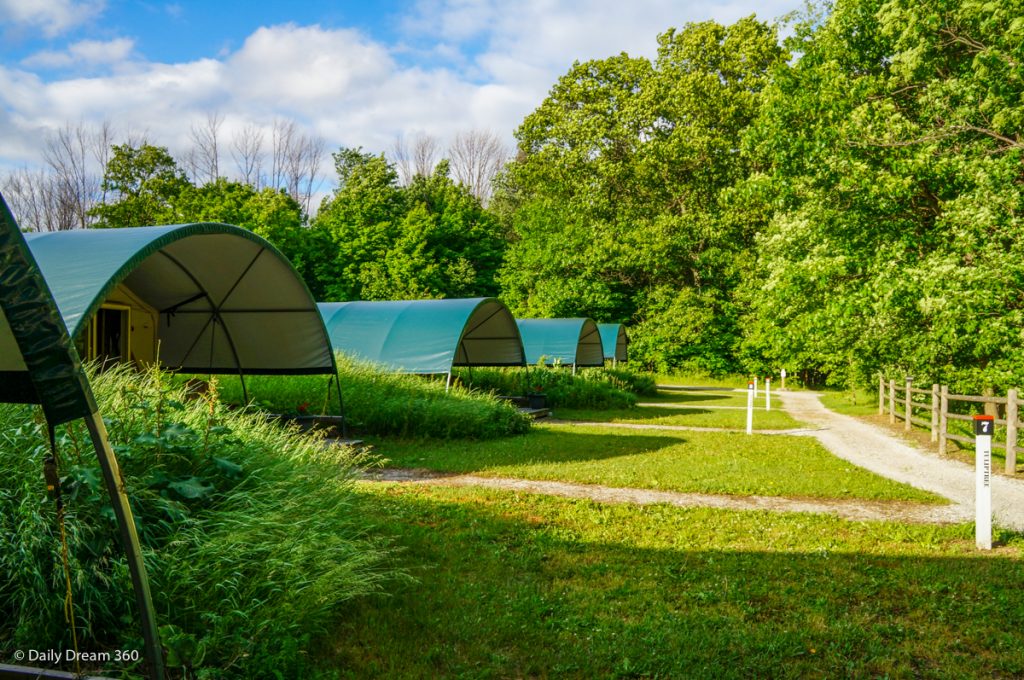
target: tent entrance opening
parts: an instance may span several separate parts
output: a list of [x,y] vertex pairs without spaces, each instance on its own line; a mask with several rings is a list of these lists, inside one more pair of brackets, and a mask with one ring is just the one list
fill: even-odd
[[92,322],[91,345],[88,353],[89,359],[98,359],[104,364],[111,362],[123,362],[131,359],[131,310],[129,306],[105,304],[98,311]]

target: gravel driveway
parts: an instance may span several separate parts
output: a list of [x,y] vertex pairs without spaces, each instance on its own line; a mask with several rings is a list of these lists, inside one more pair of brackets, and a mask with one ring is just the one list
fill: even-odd
[[[924,451],[901,441],[880,427],[852,417],[835,413],[822,405],[818,394],[809,392],[785,392],[782,402],[785,410],[796,419],[814,427],[807,434],[816,438],[833,454],[859,466],[891,479],[942,495],[957,504],[959,513],[966,522],[974,519],[975,468],[957,461],[941,458],[935,453]],[[998,525],[1024,532],[1024,480],[993,475],[992,486],[994,518]]]

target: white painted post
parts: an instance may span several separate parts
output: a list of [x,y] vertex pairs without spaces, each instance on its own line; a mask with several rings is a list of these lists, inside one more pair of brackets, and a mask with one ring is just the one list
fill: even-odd
[[994,417],[989,415],[974,415],[974,424],[976,443],[976,544],[979,549],[988,550],[992,548],[991,450],[994,425]]
[[758,379],[756,375],[755,375],[753,379],[753,396],[756,400],[758,389]]
[[752,434],[753,416],[754,397],[756,389],[755,382],[748,382],[747,418],[746,423],[746,434]]
[[575,376],[576,374],[577,365],[575,361],[572,366],[572,376]]
[[781,378],[781,384],[780,389],[784,392],[786,388],[785,385],[785,381],[787,374],[786,369],[782,368],[780,372]]
[[446,393],[449,392],[451,385],[452,379],[452,375],[451,371],[448,371],[446,381]]
[[766,376],[765,381],[765,410],[770,412],[771,408],[771,378]]

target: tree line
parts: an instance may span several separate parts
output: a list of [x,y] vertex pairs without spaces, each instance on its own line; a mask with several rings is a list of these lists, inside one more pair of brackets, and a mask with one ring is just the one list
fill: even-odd
[[[311,217],[314,178],[327,157],[322,144],[292,128],[273,133],[269,154],[255,128],[227,142],[239,180],[224,179],[216,114],[193,129],[194,150],[179,165],[164,148],[138,143],[109,145],[109,133],[81,141],[70,127],[47,150],[51,169],[91,153],[105,170],[98,184],[74,169],[52,173],[62,186],[34,185],[68,200],[57,228],[210,220],[240,224],[266,235],[293,260],[318,300],[500,295],[519,316],[586,316],[632,324],[632,359],[651,368],[712,372],[788,370],[812,382],[846,385],[869,382],[878,371],[979,391],[1019,385],[1024,377],[1024,265],[1021,236],[1024,103],[1024,12],[1020,0],[913,2],[906,0],[838,0],[789,16],[784,27],[747,17],[729,25],[701,21],[662,33],[654,59],[623,55],[573,64],[516,131],[517,153],[508,155],[495,135],[468,133],[444,150],[435,138],[398,139],[387,155],[343,148],[332,154],[336,186]],[[79,206],[73,196],[95,196],[93,205]]]

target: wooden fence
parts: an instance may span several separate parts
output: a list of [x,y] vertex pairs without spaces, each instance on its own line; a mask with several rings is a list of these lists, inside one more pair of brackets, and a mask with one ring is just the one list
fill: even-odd
[[[1018,444],[1019,418],[1021,400],[1016,389],[1009,389],[1006,397],[950,394],[946,385],[933,384],[929,389],[915,388],[908,376],[900,386],[893,380],[885,381],[884,377],[879,376],[879,415],[889,414],[889,422],[895,424],[897,420],[903,421],[905,431],[910,431],[914,423],[929,430],[932,442],[937,443],[939,454],[946,454],[948,440],[970,444],[974,444],[974,438],[949,432],[949,420],[972,421],[972,416],[950,411],[950,405],[955,402],[979,403],[985,405],[993,405],[995,409],[1004,411],[1005,418],[995,417],[995,424],[1005,426],[1005,437],[999,441],[995,435],[991,446],[1006,449],[1005,470],[1007,474],[1015,475]],[[922,412],[929,417],[921,417]]]

